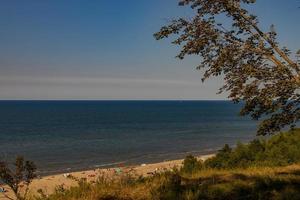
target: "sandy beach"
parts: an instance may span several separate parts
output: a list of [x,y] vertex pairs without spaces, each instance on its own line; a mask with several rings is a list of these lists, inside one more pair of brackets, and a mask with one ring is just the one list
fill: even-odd
[[[61,186],[65,188],[68,188],[72,186],[77,186],[77,181],[75,180],[85,179],[89,182],[95,182],[98,178],[102,176],[111,177],[111,178],[121,176],[125,174],[139,175],[146,176],[150,176],[156,173],[161,172],[165,170],[171,169],[175,167],[178,168],[182,165],[183,159],[178,160],[166,161],[162,162],[149,164],[143,164],[135,166],[128,166],[112,168],[100,169],[89,170],[62,174],[52,175],[41,177],[34,180],[30,186],[30,193],[31,195],[35,194],[40,188],[46,194],[50,194],[54,191],[57,186]],[[198,159],[205,160],[209,158],[214,156],[214,154],[210,154],[208,155],[198,156]],[[12,196],[7,186],[1,186],[7,190],[6,195]],[[0,194],[0,199],[7,199]]]

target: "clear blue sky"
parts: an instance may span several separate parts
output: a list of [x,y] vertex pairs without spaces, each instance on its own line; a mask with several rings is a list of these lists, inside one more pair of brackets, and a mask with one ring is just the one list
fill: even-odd
[[[178,0],[43,0],[2,0],[0,6],[0,99],[224,99],[226,95],[215,95],[222,82],[220,79],[213,79],[204,84],[201,83],[201,72],[195,70],[198,58],[188,58],[184,62],[174,58],[178,50],[167,41],[155,41],[152,35],[171,18],[191,15],[191,10],[176,6]],[[257,4],[251,7],[252,11],[261,18],[261,27],[268,28],[270,24],[274,23],[279,34],[280,42],[293,50],[300,49],[300,29],[299,25],[300,17],[300,0],[258,0]]]

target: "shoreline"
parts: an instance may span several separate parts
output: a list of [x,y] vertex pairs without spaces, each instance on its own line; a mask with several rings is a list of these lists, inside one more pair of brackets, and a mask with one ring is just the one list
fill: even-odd
[[157,159],[153,161],[153,160],[134,162],[127,162],[131,159],[128,160],[111,163],[102,164],[89,166],[90,167],[82,167],[68,168],[56,170],[45,170],[37,171],[37,176],[42,177],[58,175],[66,173],[74,173],[84,171],[91,171],[95,169],[104,169],[115,168],[122,167],[120,168],[132,167],[136,167],[144,163],[148,164],[147,165],[167,162],[179,160],[183,160],[187,155],[192,155],[198,158],[204,157],[208,155],[215,155],[221,147],[217,147],[219,148],[212,149],[208,151],[193,151],[189,152],[177,153],[175,154],[177,155],[181,155],[168,159]]
[[[169,170],[175,167],[180,168],[184,159],[179,159],[177,160],[173,160],[154,163],[129,166],[116,167],[108,168],[98,168],[90,170],[86,170],[64,173],[43,176],[38,178],[34,179],[29,188],[31,196],[32,195],[36,194],[38,190],[42,189],[45,194],[50,194],[54,192],[57,186],[61,186],[65,188],[69,188],[78,184],[75,179],[79,180],[84,179],[91,183],[95,182],[99,177],[104,176],[110,178],[116,178],[125,175],[129,174],[141,176],[150,176],[156,173],[162,172],[166,170]],[[208,154],[206,155],[195,156],[198,158],[196,159],[206,160],[216,155],[214,154]],[[11,194],[8,187],[6,186],[3,187],[9,192],[5,193],[11,196]]]

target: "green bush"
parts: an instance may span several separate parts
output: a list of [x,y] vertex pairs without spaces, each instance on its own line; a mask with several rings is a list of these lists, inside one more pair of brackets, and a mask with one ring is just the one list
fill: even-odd
[[226,145],[220,150],[218,152],[215,157],[212,158],[205,161],[204,165],[209,168],[215,168],[219,169],[224,168],[228,166],[228,162],[232,152],[232,150],[229,146],[228,144],[224,144]]
[[231,149],[227,144],[220,150],[218,152],[215,157],[211,158],[204,162],[204,166],[207,168],[224,169],[241,168],[245,168],[253,166],[285,166],[291,164],[300,162],[300,129],[296,129],[285,133],[281,133],[270,138],[266,140],[262,139],[256,139],[247,144],[238,143],[235,149]]
[[203,167],[202,161],[198,160],[194,156],[191,155],[187,156],[184,160],[183,165],[180,170],[180,172],[190,174],[194,173],[202,169]]

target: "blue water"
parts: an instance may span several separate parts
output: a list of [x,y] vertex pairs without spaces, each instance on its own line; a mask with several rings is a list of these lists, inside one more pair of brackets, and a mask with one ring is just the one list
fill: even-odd
[[238,112],[241,106],[225,101],[0,101],[0,159],[10,161],[17,155],[22,155],[36,163],[41,173],[56,173],[71,170],[71,171],[113,165],[121,162],[126,165],[162,161],[168,159],[181,158],[188,154],[205,154],[214,152],[226,143],[232,145],[239,141],[248,141],[255,137],[256,123],[247,118],[238,116]]

